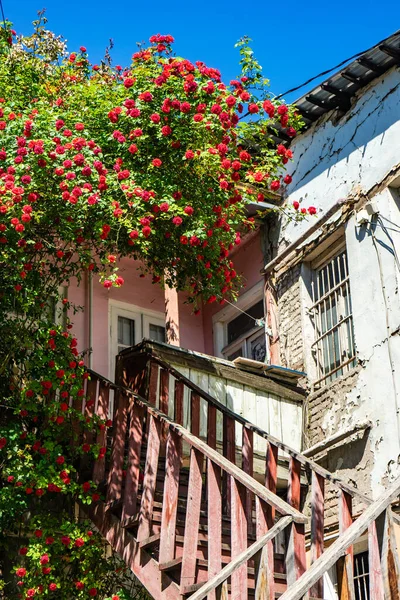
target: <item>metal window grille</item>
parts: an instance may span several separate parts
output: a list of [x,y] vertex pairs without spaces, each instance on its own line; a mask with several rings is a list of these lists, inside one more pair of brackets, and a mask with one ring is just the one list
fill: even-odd
[[364,552],[354,556],[354,580],[355,596],[355,600],[370,600],[369,587],[369,571],[368,552]]
[[350,370],[356,363],[350,290],[347,257],[346,250],[342,250],[326,264],[316,271],[314,280],[312,284],[313,298],[312,310],[316,337],[313,348],[318,371],[318,378],[314,385],[325,384],[335,379]]

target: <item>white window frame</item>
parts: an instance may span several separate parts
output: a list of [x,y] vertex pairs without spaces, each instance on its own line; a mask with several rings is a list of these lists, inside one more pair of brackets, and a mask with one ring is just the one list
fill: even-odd
[[251,331],[247,332],[230,344],[228,346],[228,323],[241,314],[238,309],[245,311],[264,298],[264,281],[262,280],[240,296],[234,306],[228,304],[220,311],[213,316],[213,330],[214,352],[215,356],[222,358],[226,358],[227,356],[232,354],[237,350],[242,347],[246,356],[248,352],[244,350],[244,346],[260,335],[263,330],[266,337],[266,360],[269,360],[268,338],[267,334],[266,325],[262,326],[255,326]]
[[119,316],[135,320],[134,345],[138,344],[144,338],[149,338],[150,324],[158,325],[165,328],[165,317],[164,313],[150,310],[127,303],[115,300],[109,300],[108,313],[109,343],[109,379],[114,381],[115,367],[115,358],[118,352],[118,318]]

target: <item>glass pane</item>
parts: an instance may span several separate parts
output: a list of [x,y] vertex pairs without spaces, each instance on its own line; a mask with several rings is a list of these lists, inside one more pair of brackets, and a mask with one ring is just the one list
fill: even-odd
[[258,361],[264,363],[266,356],[266,340],[264,332],[255,339],[249,342],[249,357],[253,360]]
[[149,329],[149,335],[150,339],[156,341],[161,342],[165,342],[165,327],[153,324],[150,324]]
[[227,331],[228,333],[228,344],[230,344],[248,331],[255,327],[255,323],[254,319],[264,319],[264,313],[263,300],[261,300],[245,311],[249,314],[242,313],[237,317],[228,323]]
[[124,317],[118,316],[118,344],[122,344],[128,347],[134,345],[135,331],[135,320]]

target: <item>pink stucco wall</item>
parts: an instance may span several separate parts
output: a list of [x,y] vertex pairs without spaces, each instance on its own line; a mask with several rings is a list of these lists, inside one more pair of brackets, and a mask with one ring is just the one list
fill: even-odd
[[[121,263],[119,272],[123,277],[125,281],[124,285],[120,288],[105,289],[99,282],[96,276],[93,277],[93,312],[92,365],[93,369],[107,376],[109,372],[109,344],[110,340],[109,323],[109,300],[115,300],[147,310],[159,312],[163,314],[165,309],[163,289],[158,285],[151,284],[151,276],[140,277],[139,263],[130,259],[124,259]],[[79,286],[76,281],[72,282],[68,292],[68,296],[71,302],[84,308],[83,312],[70,315],[73,325],[73,331],[78,339],[80,351],[89,348],[88,302],[88,283],[87,278],[83,278]],[[203,325],[201,316],[194,316],[190,305],[185,303],[185,296],[181,293],[179,300],[181,346],[204,353]]]
[[[148,310],[164,313],[165,307],[163,289],[158,285],[152,285],[150,276],[140,278],[139,263],[130,259],[123,259],[120,266],[120,274],[124,277],[125,283],[121,288],[105,289],[99,282],[96,276],[93,277],[93,309],[92,368],[102,374],[108,376],[110,359],[109,352],[110,334],[109,311],[109,300],[115,300]],[[206,305],[198,316],[193,315],[190,305],[185,303],[185,295],[179,294],[180,345],[185,348],[213,355],[213,343],[212,316],[222,308],[219,304]],[[255,234],[248,242],[243,244],[232,257],[237,272],[242,274],[244,281],[242,293],[260,281],[263,259],[259,234]],[[87,309],[70,316],[74,325],[73,330],[79,342],[79,349],[83,350],[89,348],[88,299],[88,280],[84,277],[79,286],[74,282],[70,285],[68,296],[73,303]]]
[[[232,257],[236,271],[243,276],[243,285],[240,291],[239,295],[252,287],[263,278],[261,271],[264,265],[261,243],[261,235],[259,231],[252,236],[246,244],[245,240]],[[214,355],[213,332],[213,326],[212,317],[224,307],[219,304],[205,305],[203,311],[204,350],[206,354]]]

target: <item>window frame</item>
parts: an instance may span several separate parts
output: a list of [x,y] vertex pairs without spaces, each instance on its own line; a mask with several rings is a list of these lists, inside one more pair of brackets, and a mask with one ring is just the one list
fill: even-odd
[[[316,258],[309,262],[311,291],[311,305],[308,310],[311,317],[313,329],[313,340],[311,346],[311,353],[313,357],[315,368],[315,375],[312,388],[318,388],[332,383],[339,377],[346,374],[356,366],[356,354],[350,280],[347,249],[345,239],[341,238],[332,244]],[[332,286],[329,278],[329,287],[321,296],[319,292],[316,300],[315,288],[317,288],[319,275],[324,269],[328,269],[344,252],[346,255],[344,271],[343,275],[338,261],[339,280],[334,282]],[[336,332],[338,332],[337,343],[339,354],[339,363],[333,368],[326,368],[332,365],[330,354],[330,339],[333,339],[334,358],[336,363]],[[328,326],[328,317],[327,302],[330,302],[331,318],[334,306],[336,314],[341,311],[341,316],[337,318],[335,325]],[[324,332],[322,322],[323,314],[325,314],[325,323],[326,327]],[[325,347],[328,352],[328,366],[326,362]],[[334,265],[331,272],[335,280]],[[320,309],[324,302],[324,312]],[[324,340],[329,340],[326,346]],[[343,360],[344,354],[348,357]],[[319,352],[321,359],[317,358]],[[330,301],[334,298],[334,304]]]
[[118,346],[122,345],[118,343],[118,316],[124,317],[135,321],[134,334],[134,346],[144,338],[149,338],[149,334],[150,324],[158,325],[165,328],[165,317],[164,313],[143,308],[132,304],[110,299],[108,308],[109,350],[109,379],[114,381],[115,369],[115,358],[118,353]]
[[[247,344],[264,332],[266,347],[266,351],[265,362],[268,362],[269,354],[268,338],[266,329],[266,325],[262,326],[256,326],[243,334],[239,338],[228,344],[228,323],[235,319],[239,314],[238,308],[245,311],[263,299],[264,291],[264,281],[261,280],[239,297],[235,306],[228,304],[220,311],[213,316],[213,324],[214,352],[215,356],[229,360],[227,356],[231,355],[240,348],[244,349],[244,356],[248,357]],[[266,320],[265,314],[264,319]]]

